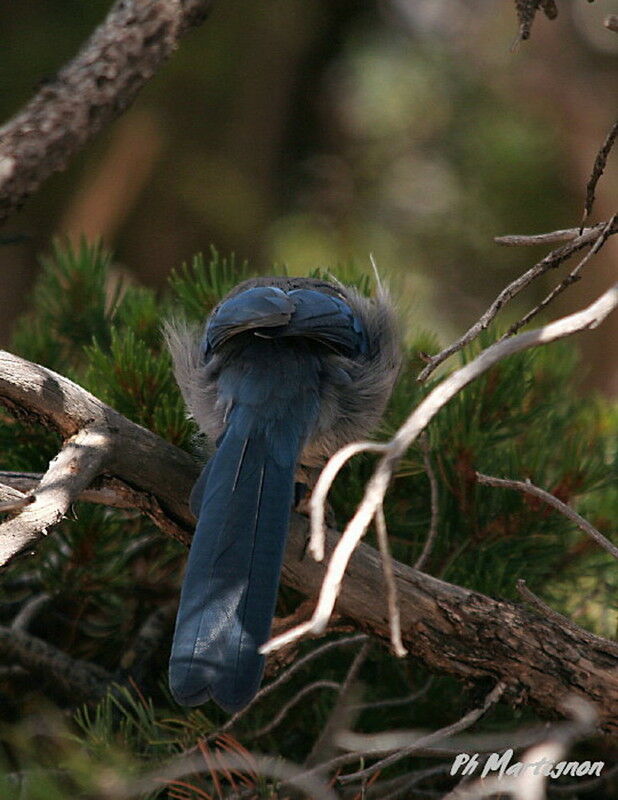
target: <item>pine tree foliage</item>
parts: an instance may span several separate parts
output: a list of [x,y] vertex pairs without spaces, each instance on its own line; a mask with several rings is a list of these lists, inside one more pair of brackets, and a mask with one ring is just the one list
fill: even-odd
[[[106,797],[105,782],[115,775],[125,780],[198,743],[211,765],[217,753],[232,751],[249,760],[247,771],[222,775],[216,770],[184,779],[151,797],[210,798],[234,790],[252,797],[280,797],[272,781],[260,778],[245,747],[302,762],[333,709],[334,691],[324,688],[311,693],[270,733],[256,735],[301,688],[317,678],[341,682],[354,652],[343,647],[311,663],[261,702],[230,733],[214,738],[226,716],[216,708],[182,709],[175,705],[164,687],[172,619],[147,662],[125,663],[128,653],[148,618],[177,597],[186,553],[140,515],[78,503],[72,517],[63,521],[40,545],[35,556],[15,562],[5,573],[0,588],[0,624],[7,626],[31,596],[47,597],[28,630],[56,649],[108,671],[110,690],[99,700],[78,708],[49,675],[0,669],[0,701],[6,713],[0,797],[52,800],[69,796]],[[523,577],[531,589],[593,631],[615,637],[617,572],[609,557],[560,514],[517,492],[478,486],[474,472],[531,480],[583,512],[602,533],[609,534],[618,500],[618,411],[607,403],[575,389],[578,361],[571,343],[533,350],[507,359],[454,398],[436,417],[428,430],[429,458],[439,486],[438,536],[426,570],[436,576],[497,597],[513,597],[516,580]],[[187,418],[160,332],[161,319],[175,313],[200,321],[233,285],[250,274],[249,267],[212,251],[208,260],[200,256],[171,274],[168,289],[162,296],[119,277],[111,256],[99,246],[82,242],[78,248],[56,245],[47,259],[31,300],[31,308],[15,330],[13,351],[72,378],[123,414],[200,457],[196,426]],[[413,446],[400,465],[387,499],[387,520],[394,556],[412,565],[423,548],[430,520],[430,489],[420,446]],[[356,727],[368,731],[414,725],[434,727],[447,722],[470,701],[458,681],[438,676],[417,703],[361,712]],[[40,471],[58,449],[57,435],[0,411],[0,439],[4,469]],[[427,677],[413,658],[401,662],[375,644],[361,670],[362,701],[407,695]],[[420,353],[436,347],[431,334],[419,331],[411,339],[403,372],[378,437],[390,436],[433,385],[419,385]],[[372,469],[373,456],[354,459],[337,479],[331,499],[340,525],[352,514]],[[513,722],[514,712],[498,707],[482,722],[486,729],[500,729]],[[347,265],[338,276],[370,293],[372,280]],[[279,613],[291,613],[300,600],[292,590],[281,590]],[[461,356],[465,361],[498,336],[494,329]],[[315,643],[300,643],[297,654],[309,653]],[[43,726],[35,736],[32,720]]]

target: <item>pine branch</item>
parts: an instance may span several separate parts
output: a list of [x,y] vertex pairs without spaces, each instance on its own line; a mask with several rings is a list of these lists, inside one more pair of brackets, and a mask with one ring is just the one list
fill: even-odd
[[63,67],[53,80],[46,82],[32,100],[12,119],[0,129],[0,223],[53,173],[64,170],[72,157],[103,127],[126,110],[143,86],[178,47],[180,39],[189,29],[202,23],[210,10],[212,0],[184,0],[178,3],[167,0],[117,0],[104,22],[98,27],[73,60]]

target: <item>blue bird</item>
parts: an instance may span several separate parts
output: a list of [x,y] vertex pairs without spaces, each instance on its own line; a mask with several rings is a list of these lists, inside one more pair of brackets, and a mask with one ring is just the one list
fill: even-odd
[[228,711],[237,711],[249,703],[259,688],[265,659],[257,650],[269,638],[298,470],[319,468],[339,447],[368,433],[380,420],[400,366],[399,336],[388,294],[380,288],[375,299],[367,299],[349,287],[316,279],[271,277],[250,279],[236,286],[212,312],[203,335],[180,321],[167,322],[165,331],[177,379],[190,413],[216,448],[193,489],[190,502],[197,524],[184,577],[170,661],[170,688],[175,699],[183,705],[196,706],[211,698]]

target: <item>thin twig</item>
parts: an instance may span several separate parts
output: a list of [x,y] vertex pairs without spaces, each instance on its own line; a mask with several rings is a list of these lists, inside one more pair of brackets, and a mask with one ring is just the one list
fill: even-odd
[[609,154],[618,135],[618,120],[616,120],[597,154],[589,180],[586,189],[586,195],[582,220],[581,227],[583,229],[584,224],[590,213],[594,204],[596,187],[600,178],[603,174]]
[[257,730],[244,735],[244,739],[254,739],[265,735],[269,733],[283,721],[291,709],[295,707],[305,696],[315,691],[323,689],[332,689],[338,691],[341,689],[341,684],[335,681],[327,680],[319,680],[304,686],[286,703],[269,723]]
[[387,597],[389,613],[389,620],[391,643],[395,656],[404,657],[407,653],[402,641],[401,632],[400,613],[391,555],[388,543],[388,536],[383,508],[380,504],[376,512],[375,521],[378,541],[384,577],[387,589]]
[[430,484],[431,510],[431,518],[429,532],[422,551],[414,565],[415,569],[422,570],[432,550],[438,531],[439,509],[439,499],[437,479],[431,463],[429,445],[427,434],[423,433],[419,438],[419,442],[423,455],[423,461],[425,470]]
[[45,592],[41,592],[27,600],[14,618],[11,624],[11,629],[25,631],[41,609],[50,601],[51,595]]
[[[380,760],[365,769],[339,777],[338,781],[344,784],[359,780],[365,779],[379,770],[384,769],[413,754],[417,749],[431,746],[468,728],[484,715],[488,709],[498,701],[506,689],[506,684],[500,681],[495,686],[486,696],[481,706],[473,709],[455,722],[429,734],[420,737],[411,744]],[[360,737],[366,743],[370,742],[374,743],[374,752],[380,752],[381,748],[380,742],[381,734],[372,734]],[[339,745],[346,747],[352,736],[354,742],[359,740],[359,734],[342,734],[338,740]],[[363,751],[369,748],[360,744]]]
[[524,579],[518,579],[516,583],[516,589],[519,595],[537,611],[543,615],[585,639],[592,645],[597,646],[601,645],[616,655],[618,655],[618,643],[603,638],[589,632],[579,626],[570,619],[552,608],[528,588]]
[[556,509],[570,520],[614,557],[618,559],[618,547],[610,541],[572,508],[548,492],[534,485],[528,480],[522,481],[498,478],[476,472],[476,477],[479,484],[495,487],[512,489],[539,498],[549,505]]
[[428,358],[428,362],[416,379],[420,382],[425,381],[441,363],[455,353],[461,350],[488,327],[502,307],[516,296],[534,280],[549,270],[557,267],[563,262],[587,245],[598,234],[587,231],[561,247],[552,251],[544,258],[504,288],[475,324],[469,328],[464,335],[440,352]]
[[603,23],[605,27],[614,32],[618,32],[618,15],[610,14],[605,19]]
[[388,450],[388,445],[369,441],[352,443],[342,448],[332,456],[322,471],[312,493],[310,502],[312,525],[312,534],[309,545],[309,550],[317,562],[324,559],[324,537],[320,535],[314,535],[314,530],[318,528],[321,533],[324,527],[326,512],[325,500],[331,485],[336,476],[347,461],[360,452],[368,452],[383,453]]
[[356,654],[341,685],[338,697],[326,723],[321,731],[305,761],[305,766],[309,767],[318,764],[323,758],[324,754],[330,752],[334,746],[339,734],[350,722],[350,715],[352,711],[352,705],[350,701],[350,696],[356,683],[360,669],[365,661],[371,647],[371,642],[366,640]]
[[434,679],[431,675],[423,686],[417,691],[403,697],[398,697],[358,704],[353,706],[353,710],[360,711],[382,709],[396,707],[413,702],[424,696],[432,685]]
[[605,223],[601,222],[593,226],[586,228],[582,231],[578,228],[563,229],[541,234],[525,235],[507,235],[494,237],[494,242],[501,245],[508,246],[531,246],[571,241],[581,236],[586,237],[586,241],[593,240],[597,234],[603,229]]
[[[0,513],[8,513],[22,510],[25,506],[29,505],[35,501],[34,496],[30,495],[23,496],[19,493],[15,493],[16,496],[9,500],[0,503]],[[2,494],[8,493],[5,491],[10,487],[2,486]]]
[[[261,648],[261,652],[269,652],[299,638],[309,632],[319,633],[325,629],[332,613],[349,559],[383,501],[394,470],[407,449],[446,403],[467,385],[500,361],[512,354],[560,339],[580,331],[596,327],[618,304],[618,285],[617,283],[587,308],[535,330],[526,332],[504,341],[494,343],[466,365],[450,375],[430,392],[402,425],[390,442],[378,446],[384,453],[367,484],[364,496],[354,515],[348,524],[332,554],[322,585],[317,605],[311,620],[272,639]],[[376,443],[361,443],[344,448],[334,455],[320,475],[312,496],[311,538],[314,543],[313,552],[323,551],[324,527],[324,500],[338,470],[351,455],[365,449],[376,450]]]
[[601,248],[609,236],[618,229],[617,220],[617,215],[614,215],[607,224],[603,227],[600,235],[594,244],[585,256],[580,260],[576,266],[536,307],[531,310],[521,319],[510,327],[509,329],[500,339],[504,339],[516,333],[532,319],[545,308],[561,293],[580,278],[579,274],[583,268],[588,262]]
[[355,634],[355,635],[327,642],[311,651],[299,659],[285,671],[278,676],[276,680],[262,687],[247,706],[229,718],[209,739],[220,733],[228,730],[252,708],[265,697],[287,682],[299,671],[308,664],[326,653],[339,648],[366,642],[370,638],[365,634]]

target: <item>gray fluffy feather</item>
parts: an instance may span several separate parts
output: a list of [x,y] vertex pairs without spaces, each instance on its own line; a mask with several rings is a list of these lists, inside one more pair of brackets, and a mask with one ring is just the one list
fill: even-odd
[[[326,459],[347,443],[365,437],[380,421],[399,371],[401,362],[400,333],[389,293],[380,285],[374,298],[365,298],[353,288],[309,278],[261,277],[247,280],[235,287],[221,302],[241,292],[256,286],[276,286],[287,292],[297,288],[312,289],[341,297],[365,326],[369,345],[367,356],[353,360],[332,352],[325,352],[323,358],[324,372],[321,386],[320,413],[316,426],[301,452],[299,463],[309,467],[320,467]],[[216,353],[204,365],[202,340],[204,328],[179,319],[170,319],[164,325],[164,335],[173,360],[174,373],[189,412],[212,444],[223,431],[226,409],[218,399],[217,378],[222,358]]]

